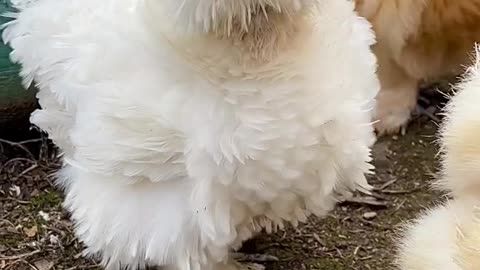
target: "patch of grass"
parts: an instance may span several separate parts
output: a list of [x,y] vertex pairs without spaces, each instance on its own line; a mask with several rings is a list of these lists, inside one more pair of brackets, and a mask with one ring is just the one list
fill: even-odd
[[42,193],[37,196],[32,198],[31,203],[31,209],[35,211],[38,211],[43,209],[58,208],[60,205],[62,200],[60,194],[57,192],[53,190],[49,190],[48,192]]
[[8,236],[4,236],[0,237],[0,245],[2,245],[6,247],[15,247],[19,244],[18,243],[22,241],[23,237],[24,236],[18,235],[6,235]]
[[344,270],[345,268],[342,263],[341,263],[337,260],[329,258],[321,258],[323,259],[318,259],[316,262],[310,263],[310,269],[321,270]]

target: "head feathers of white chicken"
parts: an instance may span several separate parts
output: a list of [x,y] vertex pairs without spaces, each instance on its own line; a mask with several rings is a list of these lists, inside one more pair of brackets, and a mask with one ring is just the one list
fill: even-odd
[[191,30],[207,32],[220,32],[228,34],[237,26],[246,31],[248,31],[256,16],[261,16],[267,19],[270,14],[284,14],[287,16],[291,16],[308,8],[315,4],[319,0],[167,0],[169,1],[162,0],[170,6],[171,14],[175,14],[175,20],[179,23],[186,26]]
[[[160,0],[146,0],[148,13],[155,12],[155,17],[161,16],[169,22],[173,22],[175,26],[170,28],[177,35],[184,33],[188,35],[213,35],[217,38],[231,41],[250,55],[252,59],[257,59],[269,61],[280,51],[288,47],[297,34],[306,26],[305,21],[306,15],[318,6],[319,0],[314,0]],[[154,9],[162,11],[157,14]],[[151,22],[155,24],[155,20]]]

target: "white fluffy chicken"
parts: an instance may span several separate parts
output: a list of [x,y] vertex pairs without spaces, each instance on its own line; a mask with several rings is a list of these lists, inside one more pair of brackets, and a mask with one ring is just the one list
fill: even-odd
[[422,217],[408,227],[400,248],[398,259],[399,268],[403,270],[480,270],[480,107],[478,103],[480,99],[480,67],[478,62],[471,69],[464,82],[458,86],[459,93],[453,99],[447,107],[447,119],[443,129],[442,146],[444,152],[443,165],[443,177],[438,184],[445,190],[451,192],[453,199],[441,206],[429,211]]
[[121,265],[131,268],[159,265],[181,270],[232,269],[246,267],[235,263],[229,253],[262,229],[268,232],[283,228],[285,221],[295,224],[305,221],[310,214],[323,216],[333,207],[339,196],[358,188],[368,188],[364,174],[370,171],[370,147],[374,140],[370,109],[379,87],[375,74],[376,60],[368,47],[375,41],[369,24],[354,13],[352,1],[343,0],[17,0],[19,11],[5,29],[3,38],[13,47],[12,59],[22,64],[22,75],[26,84],[35,82],[40,90],[38,95],[42,108],[32,115],[31,121],[45,131],[64,153],[64,165],[59,182],[66,192],[66,206],[72,214],[77,235],[87,246],[87,254],[99,254],[107,267],[114,269]]

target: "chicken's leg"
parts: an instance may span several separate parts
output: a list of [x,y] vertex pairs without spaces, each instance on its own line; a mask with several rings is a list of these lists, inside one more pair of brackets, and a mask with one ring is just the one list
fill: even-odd
[[414,110],[417,102],[418,86],[418,80],[407,74],[391,57],[389,53],[376,49],[379,66],[378,72],[381,88],[376,98],[377,102],[375,113],[374,124],[378,136],[393,134],[400,132],[404,134],[411,117],[411,114]]

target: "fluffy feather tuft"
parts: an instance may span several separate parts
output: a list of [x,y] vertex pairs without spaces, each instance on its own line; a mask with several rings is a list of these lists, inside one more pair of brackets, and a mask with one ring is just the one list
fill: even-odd
[[430,211],[406,228],[403,238],[400,242],[398,261],[399,268],[403,270],[470,270],[479,269],[480,263],[478,255],[480,251],[480,130],[480,108],[478,104],[480,97],[480,87],[479,56],[477,52],[476,62],[469,69],[463,82],[456,86],[458,91],[446,108],[446,119],[442,129],[441,141],[443,156],[443,177],[435,184],[440,188],[452,194],[453,199]]
[[480,106],[477,106],[476,101],[480,99],[480,58],[478,48],[477,51],[476,60],[468,70],[462,83],[456,86],[458,92],[453,101],[446,108],[446,118],[442,133],[442,149],[444,153],[443,167],[445,176],[440,182],[444,189],[452,191],[455,196],[463,197],[468,194],[480,197],[480,140],[477,138],[480,133]]
[[162,5],[170,14],[175,14],[174,21],[188,31],[215,32],[224,35],[230,35],[235,27],[245,32],[248,32],[257,19],[261,17],[268,20],[269,16],[273,14],[282,14],[289,16],[310,9],[317,4],[317,0],[205,0],[201,1],[195,0],[171,0],[159,2],[155,0],[146,0],[147,5]]

